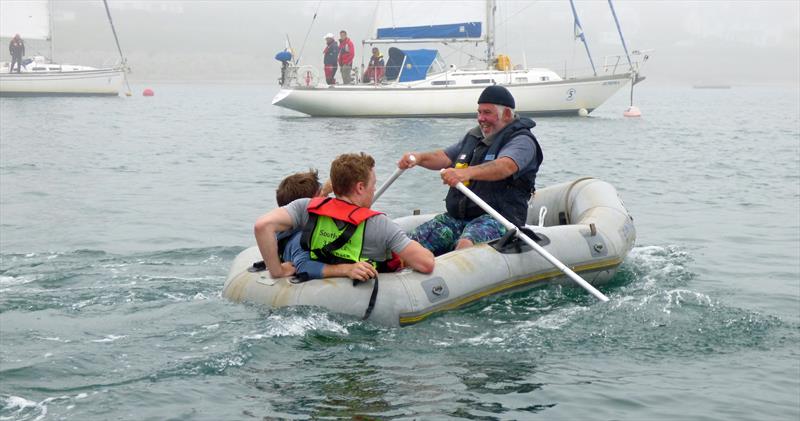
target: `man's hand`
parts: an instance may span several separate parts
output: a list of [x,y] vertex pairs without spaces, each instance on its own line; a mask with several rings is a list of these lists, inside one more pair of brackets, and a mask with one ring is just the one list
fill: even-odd
[[466,183],[471,179],[468,168],[461,169],[451,168],[442,169],[440,174],[442,179],[443,183],[453,187],[459,182]]
[[405,170],[406,169],[413,167],[417,164],[415,157],[416,154],[413,152],[406,152],[397,163],[398,168]]

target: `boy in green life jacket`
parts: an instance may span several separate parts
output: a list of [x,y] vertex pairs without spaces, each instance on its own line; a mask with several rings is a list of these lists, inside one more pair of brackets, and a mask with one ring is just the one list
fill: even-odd
[[293,268],[281,265],[275,233],[300,228],[305,230],[301,242],[308,250],[312,259],[326,264],[323,273],[323,277],[334,277],[345,276],[362,281],[374,278],[377,274],[377,268],[392,258],[392,253],[396,254],[407,266],[424,273],[431,273],[435,264],[433,254],[418,243],[410,239],[400,227],[385,215],[369,209],[375,192],[376,179],[374,169],[374,159],[365,153],[340,155],[331,163],[330,178],[335,198],[298,199],[285,206],[273,210],[258,219],[254,228],[256,240],[263,259],[273,278],[294,275]]

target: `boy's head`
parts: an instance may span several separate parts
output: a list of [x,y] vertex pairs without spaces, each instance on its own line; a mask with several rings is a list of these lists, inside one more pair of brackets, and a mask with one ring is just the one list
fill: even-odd
[[302,198],[310,198],[315,197],[319,193],[321,186],[319,182],[317,169],[309,169],[309,171],[292,174],[283,179],[276,190],[276,199],[278,206],[284,206],[295,200]]
[[369,183],[371,175],[374,177],[374,170],[375,161],[371,156],[362,152],[358,154],[354,153],[340,155],[331,163],[330,176],[333,190],[337,197],[352,194],[359,182],[363,183],[365,186]]

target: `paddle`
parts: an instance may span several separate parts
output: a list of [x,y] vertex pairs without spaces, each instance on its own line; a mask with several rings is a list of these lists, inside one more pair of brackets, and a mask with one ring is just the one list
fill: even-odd
[[508,220],[501,215],[469,189],[459,182],[455,187],[503,225],[509,230],[514,230],[516,236],[529,245],[543,257],[569,277],[601,301],[606,302],[610,300],[607,297],[557,259],[522,232]]
[[[397,168],[387,181],[382,184],[375,193],[373,199],[372,203],[374,204],[378,199],[388,188],[406,169]],[[408,157],[412,161],[417,161],[413,154]]]

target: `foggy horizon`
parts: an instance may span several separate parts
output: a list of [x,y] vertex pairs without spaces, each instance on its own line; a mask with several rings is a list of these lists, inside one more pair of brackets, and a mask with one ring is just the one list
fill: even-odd
[[[109,0],[109,5],[123,52],[132,70],[131,81],[255,81],[275,85],[281,64],[272,57],[285,47],[287,36],[297,55],[302,51],[301,63],[321,68],[324,33],[346,29],[356,45],[356,64],[369,57],[360,41],[371,36],[375,2],[357,1],[155,1]],[[759,2],[721,1],[693,1],[663,2],[619,1],[614,3],[629,50],[652,50],[642,72],[650,85],[724,84],[733,85],[800,85],[800,2],[776,1]],[[562,75],[565,65],[570,73],[591,71],[582,43],[574,38],[570,6],[566,0],[542,2],[498,1],[496,53],[510,55],[513,65],[526,63],[530,67],[547,67]],[[53,25],[55,60],[59,62],[92,65],[110,64],[120,60],[102,1],[55,1]],[[576,1],[576,7],[597,68],[606,56],[624,54],[607,2]],[[485,47],[431,46],[438,49],[446,62],[464,66],[471,55],[482,56]],[[26,41],[27,57],[39,53],[49,55],[49,47],[33,40]],[[445,1],[434,3],[440,11],[462,3]],[[8,48],[3,48],[2,60],[8,60]],[[400,48],[423,48],[406,44]],[[384,54],[389,45],[380,45]]]

